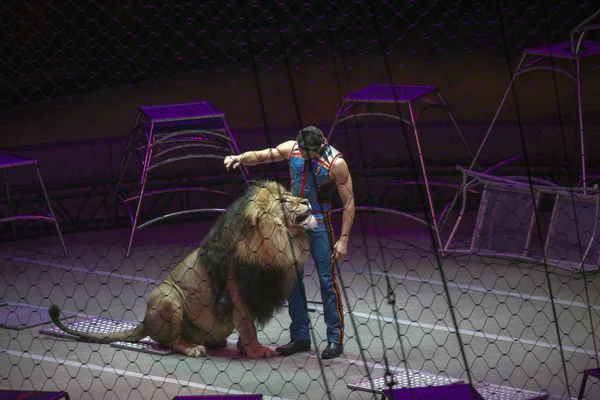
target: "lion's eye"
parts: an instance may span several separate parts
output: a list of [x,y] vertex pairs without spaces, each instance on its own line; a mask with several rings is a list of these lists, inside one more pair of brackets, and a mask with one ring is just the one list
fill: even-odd
[[287,203],[288,200],[284,198],[283,198],[281,199],[280,200],[280,201],[282,204]]

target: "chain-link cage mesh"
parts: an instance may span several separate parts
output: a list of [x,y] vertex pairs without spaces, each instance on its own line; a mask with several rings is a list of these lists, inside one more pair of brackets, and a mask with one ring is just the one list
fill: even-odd
[[[577,398],[600,399],[598,352],[599,295],[598,194],[594,183],[597,77],[587,74],[600,50],[597,31],[586,32],[581,58],[550,58],[547,68],[561,66],[572,76],[580,67],[586,86],[582,96],[564,76],[548,69],[517,75],[523,53],[534,47],[567,52],[570,31],[598,11],[594,1],[349,1],[278,2],[8,1],[3,3],[0,75],[2,128],[0,162],[4,182],[0,252],[0,398],[12,391],[45,391],[49,399],[67,392],[71,399],[170,399],[185,396],[218,395],[242,398],[362,398],[399,397],[403,388],[439,388],[430,398],[460,398],[449,393],[470,384],[485,399]],[[308,236],[321,245],[288,255],[292,241],[264,256],[281,236],[276,229],[257,231],[263,222],[289,212],[278,194],[249,224],[248,209],[261,206],[245,194],[255,179],[273,179],[289,187],[293,163],[267,163],[225,171],[226,158],[294,140],[300,126],[319,125],[331,145],[343,153],[353,181],[350,197],[346,179],[318,193],[327,205],[328,189],[333,193],[332,213],[314,211],[321,230]],[[288,287],[281,274],[265,272],[283,252],[291,258],[307,256],[300,299],[279,302]],[[243,351],[237,343],[248,327],[242,311],[219,298],[245,305],[250,292],[259,311],[278,308]],[[69,329],[101,335],[133,329],[145,320],[155,330],[105,344],[79,339],[50,320],[51,305],[60,307],[59,321]],[[335,245],[348,221],[352,223],[344,259],[328,264],[328,246]],[[308,339],[291,355],[254,359],[292,340]],[[294,325],[287,311],[308,306],[309,328],[306,332]],[[322,354],[334,339],[342,337],[343,353],[330,360]],[[197,266],[192,276],[167,277],[180,263]],[[578,116],[584,116],[587,159],[583,167]],[[326,154],[307,174],[314,177],[333,166]],[[183,338],[205,344],[206,350],[171,340],[181,326]],[[393,85],[404,89],[383,93],[374,85]],[[317,187],[319,183],[301,180],[294,189]],[[226,315],[208,330],[205,323],[218,314]],[[352,222],[347,209],[349,197],[357,208]],[[146,305],[162,316],[151,324]],[[344,317],[343,335],[335,326]],[[245,207],[231,209],[241,198]]]

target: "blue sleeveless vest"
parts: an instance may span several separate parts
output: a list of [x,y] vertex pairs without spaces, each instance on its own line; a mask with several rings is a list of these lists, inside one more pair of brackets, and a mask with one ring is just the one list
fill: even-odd
[[332,194],[336,187],[335,181],[328,176],[334,161],[339,157],[343,157],[342,153],[331,146],[326,141],[324,146],[319,153],[317,157],[309,162],[306,162],[302,156],[297,143],[294,146],[290,155],[289,164],[290,173],[291,191],[293,195],[308,199],[315,214],[331,211],[331,200]]

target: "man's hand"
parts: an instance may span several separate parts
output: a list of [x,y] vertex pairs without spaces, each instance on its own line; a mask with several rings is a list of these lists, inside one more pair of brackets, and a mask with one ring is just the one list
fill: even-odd
[[296,236],[301,229],[304,229],[303,225],[290,222],[289,221],[286,225],[292,236]]
[[226,169],[226,170],[235,169],[240,166],[240,160],[241,156],[239,155],[235,155],[233,156],[226,156],[224,160],[224,165]]
[[344,238],[337,241],[334,246],[334,252],[333,256],[335,261],[340,262],[342,262],[346,256],[347,252],[347,238]]

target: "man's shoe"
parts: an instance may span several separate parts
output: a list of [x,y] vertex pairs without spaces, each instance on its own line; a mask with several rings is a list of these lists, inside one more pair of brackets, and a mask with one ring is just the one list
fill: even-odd
[[311,347],[311,340],[292,340],[286,345],[281,346],[276,348],[276,352],[282,355],[290,355],[299,352],[305,351],[309,351]]
[[330,359],[335,358],[341,355],[342,353],[343,347],[341,344],[330,342],[326,348],[322,353],[321,358],[324,359]]

